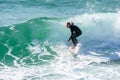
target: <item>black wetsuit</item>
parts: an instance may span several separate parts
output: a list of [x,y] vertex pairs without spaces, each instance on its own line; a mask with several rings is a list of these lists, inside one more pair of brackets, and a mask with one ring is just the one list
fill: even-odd
[[70,35],[69,42],[71,39],[74,45],[75,46],[76,46],[78,42],[76,38],[77,37],[81,35],[82,33],[81,29],[74,25],[71,25],[70,27],[71,33],[71,37]]

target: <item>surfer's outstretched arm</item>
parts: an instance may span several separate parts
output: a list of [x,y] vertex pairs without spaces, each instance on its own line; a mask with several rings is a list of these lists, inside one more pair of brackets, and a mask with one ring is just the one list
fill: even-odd
[[73,37],[77,34],[73,33],[75,34],[71,33],[71,35],[69,39],[68,40],[69,42],[72,38]]

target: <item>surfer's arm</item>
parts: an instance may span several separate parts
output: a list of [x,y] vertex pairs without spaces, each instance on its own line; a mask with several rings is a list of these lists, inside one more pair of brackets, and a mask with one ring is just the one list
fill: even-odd
[[68,41],[70,41],[72,37],[76,35],[76,32],[74,30],[71,34],[71,35]]
[[68,40],[69,42],[71,40],[72,34]]

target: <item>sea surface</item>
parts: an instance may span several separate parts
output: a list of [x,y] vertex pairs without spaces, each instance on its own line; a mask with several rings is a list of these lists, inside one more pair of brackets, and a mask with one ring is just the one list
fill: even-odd
[[[0,0],[0,80],[119,80],[120,78],[120,0]],[[73,43],[67,41],[70,35],[70,30],[66,28],[66,22],[72,22],[76,25],[82,30],[83,34],[78,38],[80,45],[80,49],[76,56],[71,55],[68,49]]]

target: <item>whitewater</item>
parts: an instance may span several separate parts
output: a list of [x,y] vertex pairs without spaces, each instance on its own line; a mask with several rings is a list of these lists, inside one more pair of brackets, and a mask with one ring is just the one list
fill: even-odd
[[[23,0],[0,0],[0,80],[119,80],[120,76],[120,38],[119,33],[120,35],[120,5],[119,7],[120,1],[118,0],[111,0],[107,1],[101,0],[66,0],[62,1],[54,0],[37,0],[33,1]],[[70,31],[66,27],[66,22],[72,22],[76,25],[82,30],[83,34],[78,38],[80,46],[80,48],[77,54],[73,55],[69,52],[69,48],[72,44],[72,42],[67,42],[70,35]]]

